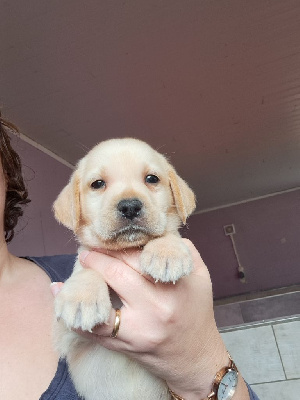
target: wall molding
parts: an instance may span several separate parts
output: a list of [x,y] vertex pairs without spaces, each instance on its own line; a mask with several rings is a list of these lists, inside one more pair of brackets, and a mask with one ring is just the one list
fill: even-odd
[[12,130],[9,131],[15,136],[39,150],[64,165],[73,170],[75,169],[75,166],[71,164],[62,158],[46,148],[36,142],[25,135],[19,132],[16,132]]
[[205,209],[203,210],[196,211],[191,215],[197,215],[206,213],[222,209],[247,203],[260,200],[267,198],[276,196],[281,195],[299,190],[300,190],[300,187],[296,187],[294,188],[288,189],[281,191],[275,192],[268,194],[256,197],[243,200],[223,205]]

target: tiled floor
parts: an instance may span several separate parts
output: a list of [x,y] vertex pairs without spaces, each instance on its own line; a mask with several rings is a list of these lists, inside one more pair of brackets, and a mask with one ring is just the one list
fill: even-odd
[[229,327],[220,329],[223,338],[227,347],[245,380],[250,384],[261,400],[294,400],[300,397],[300,316],[293,316],[272,321],[240,325],[235,327]]

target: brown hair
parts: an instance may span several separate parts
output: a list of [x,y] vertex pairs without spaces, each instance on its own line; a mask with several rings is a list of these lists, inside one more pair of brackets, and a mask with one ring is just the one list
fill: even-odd
[[11,146],[9,137],[5,128],[15,132],[19,132],[17,127],[13,124],[1,117],[1,110],[0,113],[0,156],[3,170],[6,181],[6,195],[4,217],[4,223],[5,239],[7,243],[13,239],[14,235],[14,228],[16,227],[18,220],[23,214],[23,210],[21,206],[25,205],[30,202],[27,189],[22,174],[22,168],[20,158],[19,156]]

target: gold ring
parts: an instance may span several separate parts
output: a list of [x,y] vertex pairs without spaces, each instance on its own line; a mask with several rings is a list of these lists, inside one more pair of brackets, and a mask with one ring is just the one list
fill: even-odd
[[119,309],[114,310],[116,311],[114,327],[112,332],[111,335],[112,338],[116,338],[118,334],[120,325],[121,317],[121,310]]

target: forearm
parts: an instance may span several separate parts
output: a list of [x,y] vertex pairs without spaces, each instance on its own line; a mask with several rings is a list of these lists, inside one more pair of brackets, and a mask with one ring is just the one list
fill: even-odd
[[[206,400],[213,391],[213,382],[218,371],[220,371],[230,363],[229,357],[223,341],[216,328],[202,354],[198,358],[198,362],[193,363],[193,369],[189,375],[189,377],[183,381],[179,379],[167,382],[171,390],[183,399],[186,400]],[[240,373],[238,375],[238,384],[232,400],[250,400],[248,389]]]

